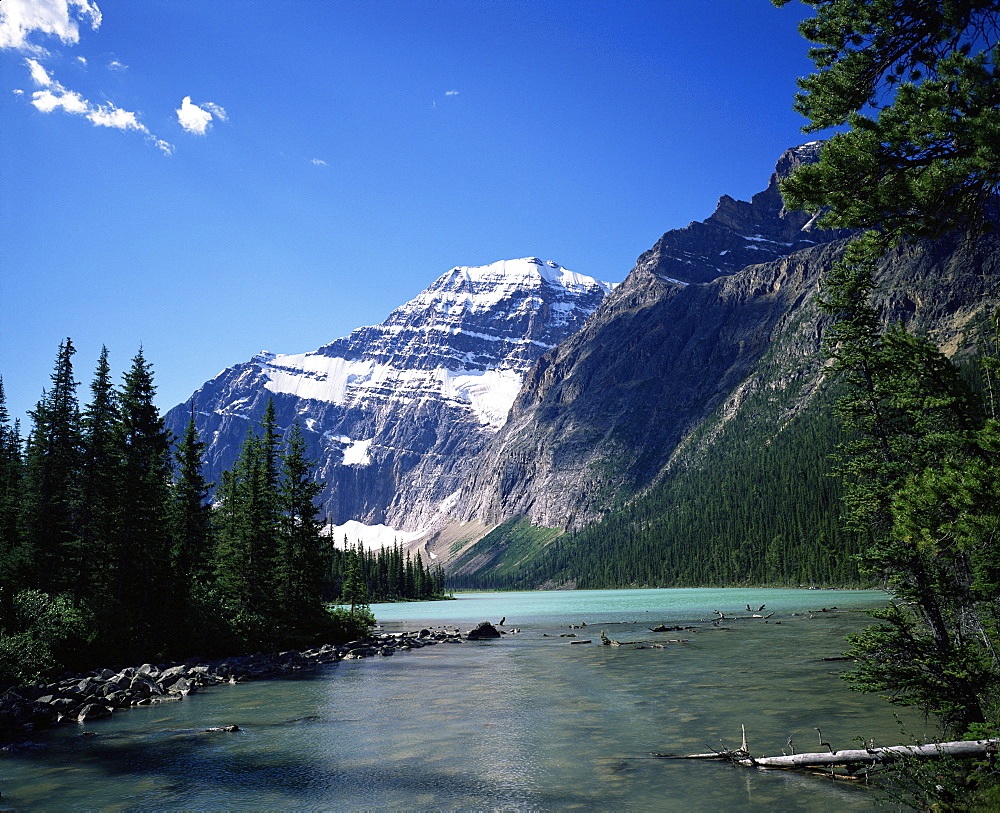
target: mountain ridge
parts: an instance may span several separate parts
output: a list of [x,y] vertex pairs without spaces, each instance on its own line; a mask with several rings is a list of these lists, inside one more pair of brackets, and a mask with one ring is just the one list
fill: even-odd
[[206,444],[206,476],[216,480],[235,460],[246,432],[259,420],[269,399],[274,401],[279,426],[286,431],[296,419],[303,425],[309,455],[317,461],[317,476],[327,484],[321,497],[331,524],[342,525],[350,520],[412,532],[431,522],[441,504],[456,490],[464,468],[504,419],[524,375],[537,357],[577,329],[614,286],[563,268],[555,262],[530,257],[477,267],[457,266],[441,275],[416,297],[392,311],[380,325],[362,327],[311,352],[295,354],[262,353],[223,371],[196,391],[190,400],[166,413],[168,428],[179,435],[193,406],[200,437]]
[[[651,484],[684,436],[747,374],[768,343],[766,331],[743,339],[730,366],[719,366],[713,358],[722,338],[741,329],[726,319],[747,320],[741,302],[754,302],[757,310],[775,307],[736,279],[749,265],[817,252],[826,258],[829,245],[844,240],[851,232],[816,229],[811,215],[785,210],[778,187],[779,180],[801,164],[818,160],[819,141],[786,150],[779,158],[766,188],[746,202],[723,196],[710,217],[663,234],[650,250],[642,253],[627,278],[612,291],[580,331],[540,358],[526,379],[505,424],[484,449],[483,458],[464,487],[450,516],[459,524],[475,520],[489,527],[522,515],[538,526],[577,529],[597,520],[624,499]],[[773,282],[776,297],[787,297],[790,289],[778,293],[784,282]],[[672,414],[660,414],[657,403],[669,402]],[[698,318],[714,319],[712,336]],[[704,381],[707,371],[714,371],[718,380]]]

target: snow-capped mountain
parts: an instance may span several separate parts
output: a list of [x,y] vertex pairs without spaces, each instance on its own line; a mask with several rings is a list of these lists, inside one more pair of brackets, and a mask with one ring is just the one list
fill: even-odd
[[312,352],[296,354],[261,353],[220,373],[165,416],[169,429],[180,435],[193,405],[199,434],[207,444],[206,475],[215,480],[233,464],[248,428],[258,422],[269,399],[274,400],[279,425],[286,431],[298,419],[327,488],[321,498],[332,523],[339,525],[354,521],[412,532],[426,527],[461,482],[471,462],[503,422],[531,365],[544,353],[579,329],[613,286],[536,258],[499,261],[484,267],[454,267],[416,297],[392,312],[380,325],[361,328]]

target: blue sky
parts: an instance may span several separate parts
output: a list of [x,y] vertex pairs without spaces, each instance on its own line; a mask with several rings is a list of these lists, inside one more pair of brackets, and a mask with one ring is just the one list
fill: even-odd
[[796,78],[812,68],[795,25],[809,12],[797,3],[778,10],[765,0],[77,0],[3,0],[0,9],[0,365],[10,412],[23,418],[47,384],[60,340],[73,337],[83,402],[103,343],[119,380],[140,345],[152,363],[163,410],[184,400],[207,379],[260,351],[303,353],[384,317],[451,267],[535,255],[607,281],[619,282],[663,232],[709,215],[721,193],[745,199],[763,187],[781,150],[808,140],[791,106]]

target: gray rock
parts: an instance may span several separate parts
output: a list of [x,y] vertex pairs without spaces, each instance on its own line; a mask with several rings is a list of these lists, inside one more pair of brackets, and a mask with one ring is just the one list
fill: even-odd
[[85,704],[77,713],[76,718],[78,722],[86,722],[91,720],[109,717],[112,713],[112,709],[105,705],[101,704]]
[[146,675],[154,679],[160,677],[161,671],[156,665],[147,663],[140,666],[136,672],[139,675]]
[[174,683],[173,683],[169,689],[170,693],[185,695],[191,694],[197,692],[198,688],[198,684],[186,678],[181,678]]
[[163,691],[160,686],[144,674],[139,674],[131,681],[129,689],[130,693],[138,695],[142,697],[149,697],[155,695],[161,695]]
[[181,677],[186,677],[189,671],[187,666],[183,665],[177,665],[163,670],[157,678],[157,682],[163,684],[172,679],[175,679]]
[[[206,477],[215,480],[235,462],[248,426],[259,420],[272,396],[278,423],[289,426],[294,419],[308,420],[314,430],[305,434],[309,456],[317,460],[317,475],[327,486],[318,500],[336,515],[406,529],[424,527],[437,516],[439,503],[455,490],[504,416],[504,407],[489,415],[478,414],[467,396],[453,394],[435,370],[466,370],[475,375],[503,369],[505,375],[521,379],[544,352],[579,329],[609,291],[610,285],[567,272],[555,263],[527,258],[478,269],[453,268],[438,278],[421,295],[393,311],[381,325],[361,328],[309,354],[320,359],[348,359],[382,365],[390,377],[403,376],[409,382],[405,391],[371,387],[365,380],[348,381],[348,406],[271,390],[273,380],[307,380],[316,374],[265,352],[222,372],[192,395],[194,407],[205,420],[200,432],[211,442],[206,452]],[[344,462],[358,450],[353,441],[337,441],[336,437],[374,439],[363,466]],[[164,416],[168,428],[179,435],[188,421],[187,401]]]
[[471,640],[488,639],[501,637],[501,633],[488,621],[482,621],[475,628],[467,632],[466,637]]

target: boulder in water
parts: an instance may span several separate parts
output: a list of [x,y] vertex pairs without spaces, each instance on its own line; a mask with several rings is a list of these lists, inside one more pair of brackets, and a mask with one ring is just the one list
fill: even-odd
[[475,628],[467,632],[466,637],[471,640],[495,638],[500,638],[501,634],[490,622],[485,621],[479,623]]

